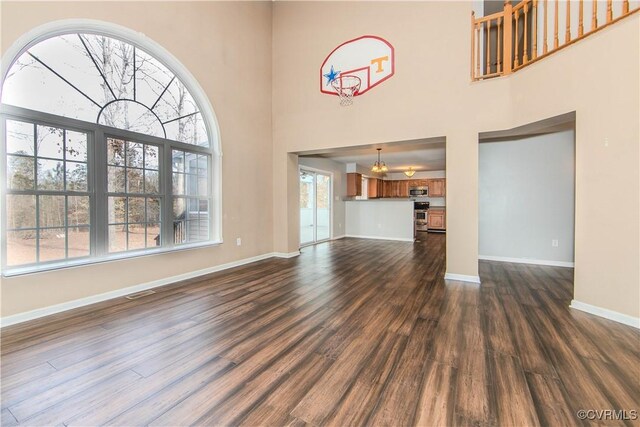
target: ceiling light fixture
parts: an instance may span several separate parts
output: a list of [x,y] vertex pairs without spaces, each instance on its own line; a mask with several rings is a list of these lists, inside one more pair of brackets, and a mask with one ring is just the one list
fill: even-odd
[[371,170],[372,172],[377,173],[384,173],[388,171],[388,168],[385,163],[381,161],[380,156],[381,148],[377,148],[378,154],[378,159],[374,164]]
[[414,175],[416,171],[411,167],[409,167],[409,170],[405,171],[404,172],[405,175],[410,178]]

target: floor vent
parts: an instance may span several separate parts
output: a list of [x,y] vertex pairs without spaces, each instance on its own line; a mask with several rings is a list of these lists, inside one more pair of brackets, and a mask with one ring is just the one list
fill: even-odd
[[136,293],[135,293],[125,296],[126,299],[133,300],[141,298],[145,296],[151,295],[156,293],[155,291],[151,290],[146,290]]

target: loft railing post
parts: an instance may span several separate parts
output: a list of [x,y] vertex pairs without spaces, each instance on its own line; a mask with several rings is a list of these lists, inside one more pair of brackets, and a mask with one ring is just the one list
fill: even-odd
[[512,48],[512,30],[513,14],[511,0],[505,0],[504,4],[503,15],[504,22],[503,31],[503,75],[511,74],[513,65]]
[[474,70],[475,66],[475,58],[474,54],[475,50],[474,48],[475,40],[475,13],[476,12],[472,11],[471,16],[471,71],[470,69],[471,77],[472,81],[475,80]]

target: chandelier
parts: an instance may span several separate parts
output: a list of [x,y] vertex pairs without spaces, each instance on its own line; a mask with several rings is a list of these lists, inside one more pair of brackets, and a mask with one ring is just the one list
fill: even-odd
[[383,173],[388,171],[388,168],[385,163],[381,161],[380,156],[381,148],[377,148],[378,154],[378,160],[374,163],[372,168],[371,169],[372,172],[377,173]]
[[404,171],[404,173],[407,177],[411,178],[415,173],[416,172],[412,167],[408,167],[410,168],[406,171]]

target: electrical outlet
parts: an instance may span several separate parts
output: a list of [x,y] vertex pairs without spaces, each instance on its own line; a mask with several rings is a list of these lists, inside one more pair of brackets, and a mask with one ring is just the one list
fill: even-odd
[[559,245],[559,241],[557,239],[553,239],[552,242],[552,247],[558,247]]
[[242,242],[242,240],[239,236],[236,240],[236,242],[237,246],[241,246]]

